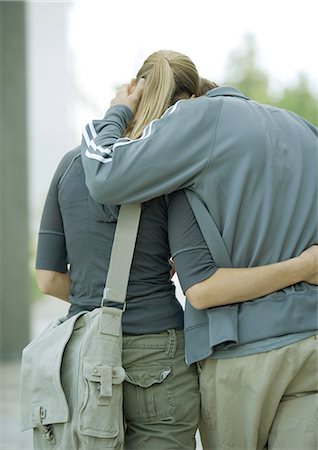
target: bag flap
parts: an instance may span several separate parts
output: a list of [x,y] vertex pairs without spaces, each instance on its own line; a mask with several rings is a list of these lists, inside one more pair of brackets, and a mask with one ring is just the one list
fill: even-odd
[[66,320],[63,319],[55,321],[27,346],[24,349],[22,355],[20,393],[20,401],[21,427],[22,431],[35,427],[35,412],[41,409],[41,419],[43,424],[63,423],[68,421],[69,414],[69,410],[67,401],[61,383],[60,374],[63,354],[66,346],[72,334],[74,326],[78,318],[86,312],[82,312]]

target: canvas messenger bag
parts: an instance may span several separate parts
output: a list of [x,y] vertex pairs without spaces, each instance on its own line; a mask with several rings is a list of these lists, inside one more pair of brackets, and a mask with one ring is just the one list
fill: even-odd
[[[122,411],[123,395],[122,384],[125,378],[125,372],[122,366],[122,317],[125,307],[127,287],[140,216],[140,204],[121,205],[115,233],[111,256],[101,307],[89,312],[82,311],[68,319],[64,318],[56,320],[23,349],[22,358],[20,397],[21,427],[22,431],[33,428],[40,439],[34,440],[35,449],[45,449],[74,450],[109,449],[118,450],[123,449],[124,435],[123,410]],[[77,364],[71,368],[76,400],[71,409],[61,381],[61,371],[64,351],[74,332],[83,323],[83,335],[75,349]],[[108,301],[123,303],[123,309],[107,306]],[[76,447],[70,436],[75,430],[77,442]]]

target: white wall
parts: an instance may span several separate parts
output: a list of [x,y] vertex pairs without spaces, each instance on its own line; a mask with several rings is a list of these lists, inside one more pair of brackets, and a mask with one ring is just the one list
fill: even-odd
[[31,228],[32,235],[37,231],[39,224],[39,219],[50,180],[62,155],[79,143],[73,136],[74,120],[74,96],[72,62],[72,56],[68,41],[68,16],[73,3],[41,2],[27,2],[27,50],[28,72],[28,99],[29,165],[29,197]]

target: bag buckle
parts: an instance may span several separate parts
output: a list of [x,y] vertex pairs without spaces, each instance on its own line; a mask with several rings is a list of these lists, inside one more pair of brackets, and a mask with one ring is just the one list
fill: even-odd
[[124,381],[125,377],[125,370],[121,367],[115,367],[104,365],[100,363],[97,363],[91,366],[86,376],[90,374],[89,379],[93,381],[98,382],[97,388],[99,392],[98,400],[98,404],[103,405],[108,405],[113,394],[113,384],[120,384]]
[[53,431],[52,425],[44,425],[43,422],[46,416],[46,410],[44,407],[40,406],[39,407],[33,409],[33,419],[34,427],[38,428],[44,438],[48,440],[51,444],[55,444],[55,439]]

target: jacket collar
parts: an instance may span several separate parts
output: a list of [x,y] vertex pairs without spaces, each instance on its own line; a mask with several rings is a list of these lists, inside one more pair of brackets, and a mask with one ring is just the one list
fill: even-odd
[[218,87],[211,90],[205,94],[209,97],[224,96],[228,96],[244,98],[244,99],[249,100],[249,98],[247,97],[237,89],[230,86],[221,86],[223,87]]

